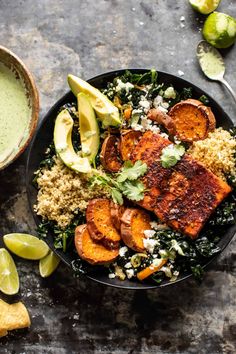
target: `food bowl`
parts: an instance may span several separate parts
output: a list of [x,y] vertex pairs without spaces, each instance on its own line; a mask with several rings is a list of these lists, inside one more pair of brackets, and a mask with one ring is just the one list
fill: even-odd
[[[4,147],[4,149],[0,155],[0,170],[4,168],[14,161],[25,149],[28,145],[33,135],[37,125],[39,110],[39,98],[37,89],[33,77],[22,61],[13,53],[4,47],[0,46],[0,63],[1,69],[0,74],[2,77],[2,85],[1,90],[4,91],[4,87],[6,87],[6,96],[11,92],[13,96],[17,91],[10,91],[13,86],[4,85],[7,76],[9,73],[9,81],[14,81],[14,87],[19,89],[22,98],[24,96],[24,102],[27,109],[22,110],[22,115],[17,114],[17,122],[23,126],[22,130],[18,131],[15,139],[8,135],[9,145],[11,141],[11,145]],[[8,101],[1,100],[3,104]],[[17,126],[12,125],[17,131]],[[15,104],[17,105],[18,100],[15,100]],[[24,128],[23,125],[23,120],[24,118]],[[25,115],[23,118],[23,111]],[[8,130],[9,132],[9,125]]]
[[[46,115],[43,120],[31,144],[28,156],[26,174],[26,184],[29,204],[34,218],[37,225],[43,220],[35,213],[34,208],[37,198],[37,190],[33,184],[34,173],[38,168],[40,162],[44,157],[44,153],[46,149],[51,142],[53,137],[54,122],[60,107],[65,104],[77,101],[72,92],[68,92],[58,101],[54,105]],[[193,91],[193,97],[199,97],[206,94],[209,99],[209,104],[217,119],[217,126],[221,126],[228,130],[233,124],[229,117],[218,103],[205,92],[193,84],[179,77],[163,72],[158,71],[159,81],[168,84],[173,84],[176,89],[180,90],[186,87],[192,87]],[[87,275],[88,278],[105,285],[126,289],[150,289],[172,285],[191,277],[191,274],[187,272],[181,275],[177,280],[173,282],[166,280],[159,284],[154,284],[148,281],[142,283],[135,279],[121,281],[118,279],[110,279],[104,272],[94,269],[95,270]],[[106,73],[93,78],[87,81],[92,85],[100,89],[105,87],[107,83],[112,81],[115,77],[124,74],[125,70],[119,70]],[[53,236],[51,235],[45,239],[49,246],[62,260],[66,264],[71,267],[75,256],[74,252],[64,252],[54,248],[53,240]],[[236,231],[236,225],[226,225],[217,246],[223,251],[233,237]],[[216,257],[216,254],[210,258],[206,259],[203,268],[207,267]],[[147,69],[128,69],[132,72],[142,74],[148,71]]]

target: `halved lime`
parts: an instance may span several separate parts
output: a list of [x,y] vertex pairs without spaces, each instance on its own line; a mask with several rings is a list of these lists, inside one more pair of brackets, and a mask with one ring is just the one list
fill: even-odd
[[189,2],[195,10],[202,14],[209,14],[215,10],[218,6],[220,4],[221,0],[189,0]]
[[46,277],[50,276],[56,269],[58,266],[60,262],[59,256],[55,255],[51,250],[50,253],[43,258],[39,261],[39,267],[40,275],[45,278]]
[[233,44],[236,39],[236,20],[232,17],[224,13],[214,12],[208,16],[204,24],[203,29],[203,36],[206,40],[209,43],[213,46],[217,48],[227,48]]
[[19,279],[17,270],[13,259],[7,250],[3,248],[0,248],[0,290],[5,294],[10,295],[14,295],[18,293],[19,289]]
[[11,233],[13,234],[8,234],[3,237],[4,242],[7,247],[10,251],[18,256],[26,259],[35,260],[41,259],[47,255],[49,251],[49,248],[46,243],[42,240],[41,240],[34,236],[27,234],[15,233]]

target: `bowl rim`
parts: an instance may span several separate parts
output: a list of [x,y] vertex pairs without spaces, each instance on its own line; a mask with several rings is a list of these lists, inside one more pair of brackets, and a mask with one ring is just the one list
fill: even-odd
[[[38,131],[40,131],[45,122],[54,112],[55,108],[63,103],[65,99],[68,99],[68,97],[71,93],[71,91],[66,91],[50,108],[45,115],[39,125],[37,132],[33,138],[30,145],[28,152],[26,165],[25,172],[25,177],[28,203],[36,225],[38,224],[37,217],[33,209],[30,201],[31,197],[30,191],[28,187],[29,183],[28,176],[29,178],[30,159],[34,144],[37,137]],[[164,287],[174,285],[188,279],[194,276],[190,273],[184,273],[181,278],[177,278],[175,282],[170,282],[170,281],[158,284],[140,283],[140,287],[134,283],[129,286],[123,286],[121,281],[121,284],[113,283],[109,283],[97,278],[94,276],[86,273],[86,278],[96,282],[105,286],[109,286],[115,288],[126,290],[150,290]],[[171,77],[174,79],[178,79],[184,85],[189,85],[196,89],[201,91],[207,94],[208,98],[212,101],[222,110],[229,121],[233,126],[233,122],[229,116],[212,96],[208,94],[205,90],[194,84],[190,81],[186,80],[181,77],[161,70],[156,69],[157,73]],[[111,70],[95,76],[85,80],[89,83],[93,82],[92,81],[101,79],[105,76],[110,75],[119,75],[123,73],[127,70],[134,72],[138,72],[143,73],[152,70],[147,68],[125,68],[123,69]],[[221,251],[217,254],[209,258],[206,263],[201,266],[204,270],[210,266],[223,252],[232,240],[236,233],[236,224],[230,226],[234,226],[234,230],[222,246],[220,246]],[[63,259],[57,249],[54,248],[51,243],[45,240],[50,248],[55,252],[64,263],[72,269],[71,264],[67,260]]]
[[36,86],[35,80],[32,74],[21,59],[12,51],[5,47],[1,45],[0,46],[0,53],[1,51],[6,53],[14,59],[19,65],[28,78],[30,84],[32,88],[32,112],[30,118],[30,122],[31,122],[29,126],[28,136],[25,142],[12,157],[0,166],[0,171],[4,169],[16,160],[25,150],[29,144],[31,140],[32,139],[37,126],[39,115],[39,95],[38,90]]

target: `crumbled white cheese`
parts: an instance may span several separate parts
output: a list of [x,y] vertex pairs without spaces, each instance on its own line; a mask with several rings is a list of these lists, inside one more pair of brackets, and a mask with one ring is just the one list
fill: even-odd
[[164,259],[157,258],[159,259],[154,259],[152,265],[155,267],[159,267],[163,260]]
[[111,279],[112,279],[116,277],[115,273],[111,273],[107,276]]
[[185,21],[185,17],[183,16],[181,16],[180,19],[181,22],[184,22]]
[[120,248],[119,251],[119,255],[120,257],[124,257],[126,252],[128,251],[128,247],[124,246]]
[[159,106],[163,101],[163,97],[159,95],[155,97],[153,101],[153,106],[156,108],[160,107]]
[[161,107],[167,110],[169,107],[169,103],[167,102],[163,102],[161,105]]
[[167,113],[169,111],[161,105],[158,106],[158,107],[160,110],[161,111],[164,113]]
[[130,279],[134,276],[134,270],[132,269],[128,269],[127,271],[126,269],[126,274],[129,280]]
[[170,267],[166,266],[163,266],[161,269],[161,271],[165,273],[166,277],[171,278],[172,277],[172,273]]
[[145,96],[141,96],[141,100],[139,102],[139,106],[143,107],[145,110],[144,110],[145,112],[149,110],[151,105],[151,103],[147,100]]
[[151,221],[153,222],[150,222],[151,228],[155,230],[156,228],[157,230],[158,224],[156,221]]
[[124,268],[132,268],[132,266],[131,262],[127,262],[124,266]]
[[165,133],[160,133],[160,135],[164,138],[168,139],[170,137]]
[[154,236],[155,235],[155,231],[153,230],[144,230],[144,233],[145,237],[150,238]]
[[146,238],[148,239],[143,239],[143,243],[144,247],[148,252],[152,254],[154,251],[155,246],[159,245],[159,241],[155,239],[154,239]]
[[116,91],[117,92],[122,91],[120,90],[125,89],[126,93],[129,93],[129,90],[135,87],[134,86],[134,85],[129,82],[125,83],[123,82],[119,79],[117,79],[117,84],[115,89]]

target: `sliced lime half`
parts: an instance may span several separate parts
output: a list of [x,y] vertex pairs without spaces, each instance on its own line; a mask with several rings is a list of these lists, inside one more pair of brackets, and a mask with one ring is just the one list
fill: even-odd
[[189,0],[189,2],[193,8],[197,11],[202,14],[209,14],[215,10],[218,6],[220,4],[221,0]]
[[60,262],[59,256],[55,255],[51,250],[50,253],[39,261],[39,267],[40,275],[44,278],[48,277],[49,276],[55,271],[58,266]]
[[5,248],[0,248],[0,290],[5,294],[10,295],[14,295],[18,293],[19,289],[19,279],[17,270],[13,259],[9,253]]
[[41,240],[34,236],[27,234],[15,233],[11,233],[13,234],[8,234],[3,237],[4,242],[8,249],[13,253],[20,257],[27,259],[34,260],[38,260],[44,257],[48,254],[49,250],[49,248],[46,243],[42,240]]

